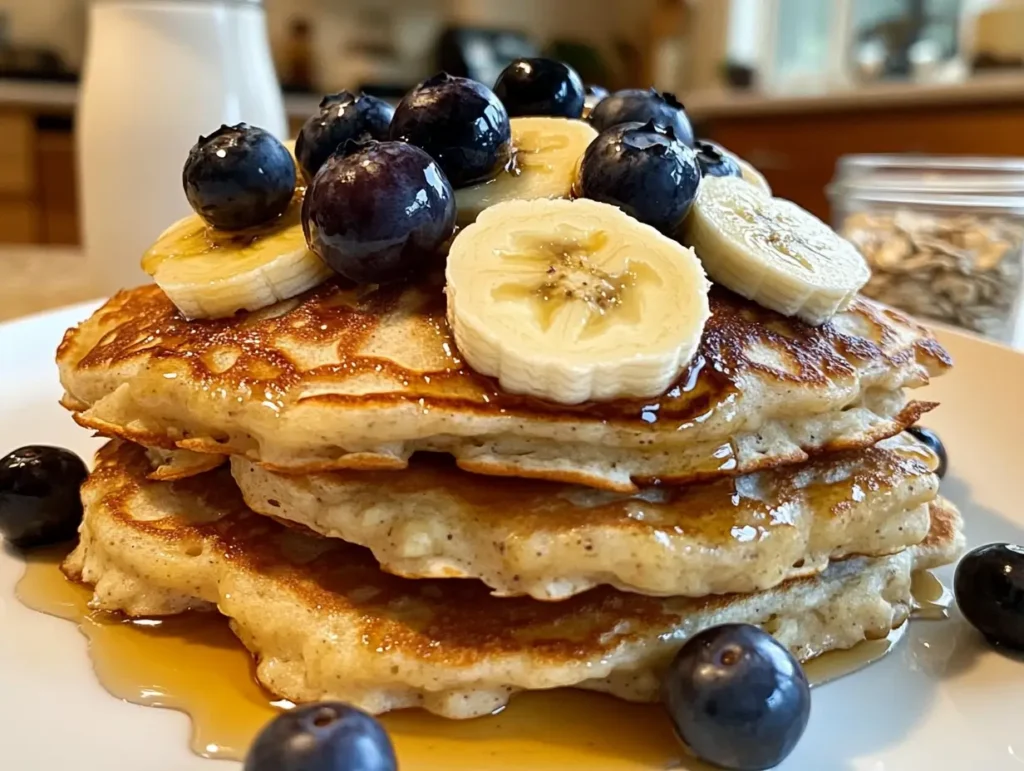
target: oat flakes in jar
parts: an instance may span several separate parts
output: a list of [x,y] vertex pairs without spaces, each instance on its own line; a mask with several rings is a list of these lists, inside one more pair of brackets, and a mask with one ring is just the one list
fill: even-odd
[[863,293],[917,316],[964,328],[1003,343],[1024,347],[1022,244],[1024,240],[1024,159],[895,155],[852,155],[841,159],[829,191],[835,227],[863,253],[873,272]]

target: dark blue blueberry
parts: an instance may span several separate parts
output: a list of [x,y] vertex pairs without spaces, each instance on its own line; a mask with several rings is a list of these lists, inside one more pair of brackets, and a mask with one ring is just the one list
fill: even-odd
[[955,572],[954,591],[957,603],[964,617],[993,643],[1018,650],[1024,650],[1024,547],[1002,543],[995,543],[976,548],[962,558]]
[[576,190],[577,195],[618,206],[633,217],[671,236],[677,231],[695,199],[701,176],[693,150],[675,139],[671,130],[649,122],[621,124],[604,131],[589,145],[582,159]]
[[672,129],[676,138],[684,144],[692,147],[694,143],[693,129],[682,104],[670,93],[661,93],[653,89],[628,89],[618,91],[603,99],[595,106],[590,115],[590,122],[599,132],[620,124],[634,122],[646,123],[649,119],[658,124]]
[[670,666],[663,683],[663,698],[678,735],[697,757],[716,766],[741,771],[768,769],[777,766],[792,752],[804,732],[810,715],[811,697],[808,681],[800,665],[787,650],[770,635],[754,625],[728,624],[705,630],[687,641]]
[[438,257],[454,230],[456,207],[452,187],[436,162],[420,148],[405,143],[368,141],[347,155],[334,154],[321,168],[306,193],[301,215],[308,246],[342,276],[359,283],[388,283],[415,275],[438,264]]
[[305,179],[311,181],[319,169],[331,154],[340,148],[343,149],[350,140],[372,139],[386,140],[394,110],[385,100],[364,94],[354,95],[346,90],[326,97],[320,102],[319,111],[305,122],[296,140],[295,153]]
[[511,148],[509,116],[501,102],[490,89],[474,81],[441,73],[423,82],[407,94],[396,109],[390,128],[390,139],[408,142],[423,149],[436,160],[454,187],[463,187],[492,178],[509,164]]
[[700,166],[703,176],[713,176],[724,177],[729,176],[742,177],[742,172],[736,160],[715,143],[703,140],[697,140],[694,146],[697,154],[697,160]]
[[937,455],[939,462],[936,472],[940,479],[946,475],[948,468],[948,457],[946,449],[940,437],[932,430],[921,426],[915,425],[908,429],[908,432],[931,449]]
[[559,61],[543,58],[522,58],[514,61],[503,70],[495,83],[494,92],[502,102],[510,116],[551,116],[578,119],[583,111],[585,95],[582,81],[574,69]]
[[224,230],[239,230],[263,224],[283,213],[293,197],[296,180],[295,166],[291,156],[283,144],[265,130],[243,124],[231,127],[223,126],[208,137],[201,137],[191,151],[183,170],[183,183],[186,196],[193,210],[212,227]]
[[586,86],[586,91],[585,95],[587,99],[592,99],[595,104],[599,101],[609,96],[609,91],[605,88],[601,86],[591,84]]
[[267,724],[256,738],[246,757],[243,771],[397,771],[397,762],[392,744],[383,726],[371,716],[347,704],[336,702],[325,702],[296,708],[283,713]]
[[46,446],[28,446],[16,450],[0,460],[0,532],[9,543],[22,549],[59,543],[73,538],[82,520],[80,489],[88,474],[86,466],[78,456],[68,450]]

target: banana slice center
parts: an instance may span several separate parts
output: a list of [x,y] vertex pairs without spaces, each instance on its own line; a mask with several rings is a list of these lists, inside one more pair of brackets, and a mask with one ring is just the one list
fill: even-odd
[[748,241],[753,247],[762,247],[772,250],[793,266],[809,273],[817,272],[817,260],[807,259],[806,252],[813,252],[821,258],[828,258],[827,246],[815,243],[806,233],[801,233],[799,227],[781,212],[767,212],[759,207],[742,210],[739,214],[751,227],[746,233]]
[[647,263],[637,260],[617,259],[608,234],[601,230],[586,230],[563,225],[551,233],[542,235],[519,231],[510,234],[508,248],[495,251],[502,264],[498,270],[510,278],[495,285],[490,295],[497,302],[530,302],[537,325],[546,333],[554,330],[567,340],[582,341],[601,334],[610,323],[639,324],[642,317],[641,292],[638,285],[647,283],[660,285],[661,279]]
[[564,134],[558,134],[535,130],[526,130],[519,133],[510,166],[510,171],[517,175],[527,171],[554,171],[554,166],[547,154],[556,153],[566,150],[570,144],[570,138]]

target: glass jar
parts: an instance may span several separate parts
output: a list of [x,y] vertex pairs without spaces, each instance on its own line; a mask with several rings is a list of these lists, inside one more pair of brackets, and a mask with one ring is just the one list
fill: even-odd
[[1024,159],[895,155],[852,155],[841,159],[829,191],[835,229],[859,249],[871,266],[872,276],[863,293],[919,317],[957,326],[1007,344],[1024,346],[1024,324],[1021,320],[1024,229]]

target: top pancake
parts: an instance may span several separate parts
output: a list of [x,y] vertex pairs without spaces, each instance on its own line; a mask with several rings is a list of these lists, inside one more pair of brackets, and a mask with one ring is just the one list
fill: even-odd
[[904,315],[861,297],[828,324],[814,329],[715,288],[711,295],[711,316],[697,354],[676,385],[658,400],[628,400],[569,407],[508,394],[461,362],[445,320],[441,285],[365,290],[331,281],[301,297],[258,312],[218,321],[186,321],[155,285],[121,292],[78,328],[69,331],[57,352],[66,403],[83,425],[156,448],[243,455],[275,470],[296,474],[336,469],[401,469],[415,450],[453,453],[461,467],[473,472],[552,479],[628,492],[645,483],[679,483],[805,460],[811,452],[866,447],[911,425],[930,405],[906,401],[901,389],[923,385],[952,366],[949,357],[925,329]]

